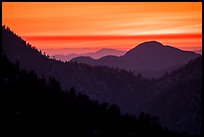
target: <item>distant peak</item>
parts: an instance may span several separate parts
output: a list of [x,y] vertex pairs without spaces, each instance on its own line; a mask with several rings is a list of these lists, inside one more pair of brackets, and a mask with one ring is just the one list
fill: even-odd
[[137,47],[140,47],[143,46],[141,47],[146,46],[157,46],[161,47],[165,46],[161,43],[156,41],[147,41],[149,42],[145,42],[138,45]]
[[128,53],[127,51],[125,55],[134,55],[136,51],[137,52],[139,51],[142,52],[140,51],[145,52],[154,50],[163,49],[161,48],[165,47],[162,43],[155,41],[146,41],[148,42],[144,42],[140,44],[134,48],[128,51]]
[[81,56],[73,58],[69,61],[74,62],[72,61],[76,61],[79,62],[77,61],[82,62],[86,61],[84,62],[89,61],[94,61],[94,59],[88,56]]

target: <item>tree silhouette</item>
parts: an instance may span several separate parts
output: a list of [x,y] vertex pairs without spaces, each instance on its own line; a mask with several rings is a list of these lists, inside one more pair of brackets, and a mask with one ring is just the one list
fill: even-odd
[[[80,93],[77,96],[75,89],[71,88],[69,92],[62,91],[59,84],[55,79],[51,78],[47,81],[43,78],[38,78],[33,71],[29,72],[19,69],[18,64],[14,65],[9,62],[5,56],[1,55],[1,63],[0,88],[2,92],[4,91],[10,92],[14,98],[15,102],[14,106],[16,113],[16,127],[17,133],[23,133],[24,131],[28,131],[34,133],[45,132],[43,133],[52,134],[56,131],[67,135],[82,136],[108,136],[108,135],[125,137],[129,136],[144,135],[150,135],[149,132],[154,135],[158,136],[171,134],[172,132],[164,130],[161,126],[156,130],[154,122],[151,127],[147,125],[152,121],[151,116],[142,113],[137,119],[135,116],[127,115],[122,115],[119,108],[115,105],[110,105],[106,103],[99,104],[97,101],[91,101],[87,96]],[[153,128],[156,132],[150,132]]]
[[[168,116],[170,114],[175,114],[179,119],[189,123],[179,125],[183,130],[191,124],[189,131],[193,128],[194,133],[199,129],[200,123],[201,113],[200,109],[202,85],[202,58],[193,61],[182,68],[167,75],[162,79],[155,79],[149,80],[144,78],[139,75],[135,76],[130,72],[123,70],[111,68],[104,66],[91,66],[83,64],[71,62],[62,62],[52,59],[47,56],[43,55],[31,45],[26,47],[26,41],[23,40],[4,25],[2,28],[2,40],[3,49],[1,57],[0,80],[0,88],[2,93],[9,93],[14,101],[14,106],[16,113],[16,127],[22,132],[26,130],[36,132],[42,130],[51,133],[57,130],[66,133],[67,135],[96,136],[143,136],[148,135],[163,136],[176,135],[170,131],[162,128],[157,118],[145,114],[147,111],[153,113],[158,112],[164,112],[158,116],[160,118]],[[123,115],[122,112],[130,112],[134,114],[139,114],[142,110],[144,103],[146,106],[145,112],[138,117],[131,115]],[[174,116],[170,116],[164,124],[175,122]],[[186,111],[191,118],[183,119],[183,115]],[[61,82],[61,88],[59,83],[57,81]],[[45,130],[46,126],[49,130]],[[169,107],[167,102],[170,102]],[[181,101],[183,105],[180,106]],[[116,103],[119,107],[115,106]],[[159,111],[161,109],[164,111]]]

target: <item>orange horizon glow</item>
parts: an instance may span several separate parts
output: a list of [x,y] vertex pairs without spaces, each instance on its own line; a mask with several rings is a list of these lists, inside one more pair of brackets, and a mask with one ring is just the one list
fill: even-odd
[[81,48],[89,48],[96,49],[100,48],[129,49],[143,42],[153,40],[158,41],[165,45],[170,45],[182,49],[186,49],[193,50],[202,48],[202,2],[48,2],[2,2],[2,23],[9,27],[20,36],[27,41],[39,49],[49,49],[72,48],[78,49]]

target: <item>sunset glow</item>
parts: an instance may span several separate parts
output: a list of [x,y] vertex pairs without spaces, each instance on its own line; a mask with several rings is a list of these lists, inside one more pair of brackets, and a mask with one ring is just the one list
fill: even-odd
[[95,49],[104,48],[124,49],[126,50],[130,49],[143,42],[151,40],[155,40],[164,44],[187,50],[194,50],[202,48],[202,2],[177,2],[173,3],[167,2],[122,2],[66,2],[59,3],[55,2],[51,3],[35,2],[2,2],[2,23],[8,26],[20,36],[31,44],[40,49],[76,48],[76,49],[85,48]]

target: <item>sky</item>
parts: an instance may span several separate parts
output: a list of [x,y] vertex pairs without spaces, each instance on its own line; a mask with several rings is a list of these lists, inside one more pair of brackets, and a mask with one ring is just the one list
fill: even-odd
[[2,2],[2,25],[10,26],[11,31],[12,30],[24,39],[39,49],[46,51],[53,49],[55,50],[49,54],[59,54],[60,49],[68,49],[67,52],[87,52],[96,50],[102,48],[108,48],[128,50],[143,42],[153,40],[161,42],[165,45],[169,45],[186,50],[196,50],[202,48],[202,2],[58,2]]

